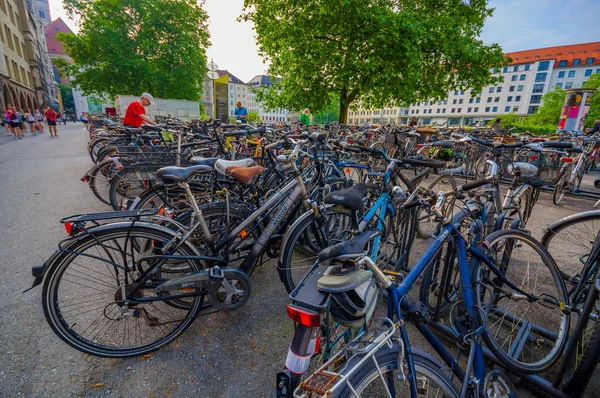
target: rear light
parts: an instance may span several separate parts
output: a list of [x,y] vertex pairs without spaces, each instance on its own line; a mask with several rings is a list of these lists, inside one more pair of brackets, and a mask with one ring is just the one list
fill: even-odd
[[560,160],[561,162],[566,163],[571,163],[573,162],[573,158],[566,157],[562,157]]
[[314,312],[299,308],[292,305],[287,305],[287,310],[289,318],[296,323],[309,327],[314,327],[316,328],[320,326],[320,319],[319,314]]
[[72,222],[65,222],[64,225],[66,231],[69,236],[73,236],[74,228],[74,223]]
[[421,149],[424,145],[425,144],[417,144],[417,149]]
[[536,156],[530,156],[529,159],[530,161],[534,161],[538,159],[538,157]]
[[81,179],[82,182],[89,182],[90,178],[90,176],[86,174],[87,175],[84,175]]

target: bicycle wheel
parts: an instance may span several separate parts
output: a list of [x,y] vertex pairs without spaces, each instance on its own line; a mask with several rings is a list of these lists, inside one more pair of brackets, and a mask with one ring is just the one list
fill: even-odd
[[401,208],[401,203],[394,203],[394,217],[388,214],[384,223],[384,230],[381,239],[376,261],[377,265],[381,268],[395,271],[408,270],[409,256],[412,245],[414,241],[416,220],[417,220],[417,211],[413,209],[406,210]]
[[102,202],[110,206],[110,187],[112,178],[117,171],[117,167],[112,159],[106,159],[96,165],[94,169],[89,176],[89,184],[90,188],[96,197]]
[[278,264],[280,279],[284,284],[288,293],[291,293],[316,261],[320,251],[332,245],[351,238],[351,216],[346,213],[339,213],[331,211],[321,215],[323,219],[323,228],[319,227],[315,213],[311,210],[300,217],[292,226],[286,234],[281,247],[281,252]]
[[111,180],[109,196],[110,204],[115,211],[121,210],[125,200],[129,201],[133,200],[156,182],[155,176],[156,166],[139,165],[132,168],[125,168],[118,171]]
[[[143,269],[139,259],[154,254],[160,254],[162,244],[173,239],[173,232],[140,223],[131,228],[131,223],[127,222],[99,228],[90,235],[86,235],[68,246],[69,252],[63,252],[50,265],[44,282],[42,300],[45,317],[51,328],[61,339],[72,347],[88,354],[103,357],[124,357],[140,355],[160,348],[171,342],[190,326],[201,305],[200,296],[131,304],[123,303],[123,291],[133,289],[135,279]],[[135,295],[137,299],[158,297],[154,289],[158,284],[190,272],[200,271],[201,267],[198,262],[190,259],[174,260],[167,260],[158,268],[156,273]],[[172,255],[179,256],[194,256],[197,252],[188,244],[184,244]],[[111,264],[118,264],[122,269]],[[169,271],[162,272],[163,267]],[[169,294],[182,293],[178,291]]]
[[[396,396],[411,396],[408,382],[398,380],[397,376],[398,370],[399,346],[394,344],[392,348],[384,348],[375,354],[374,361],[370,360],[365,363],[363,367],[349,378],[349,383],[358,395],[365,398],[376,397],[388,397],[389,388],[392,384]],[[442,370],[443,366],[430,356],[417,349],[412,347],[412,355],[416,373],[415,378],[418,384],[419,397],[459,397],[459,392]],[[334,397],[357,397],[350,388],[346,386]],[[351,369],[363,356],[358,355],[350,359],[346,368]],[[406,368],[403,374],[408,374]],[[387,383],[383,383],[382,377]]]
[[554,205],[558,205],[562,200],[563,199],[566,187],[567,182],[566,184],[567,174],[569,173],[564,173],[559,179],[556,183],[554,187],[553,197],[553,201]]
[[562,308],[569,303],[567,292],[559,272],[552,258],[540,243],[526,233],[519,230],[500,230],[486,237],[487,255],[502,275],[497,275],[484,263],[480,263],[475,269],[475,293],[477,305],[484,317],[482,320],[486,327],[483,337],[490,350],[511,369],[524,372],[534,373],[543,372],[549,368],[559,359],[568,334],[570,315],[562,312]]
[[442,248],[423,274],[420,287],[420,301],[424,303],[432,313],[437,314],[443,313],[458,299],[460,290],[460,275],[458,271],[458,266],[455,247],[452,241],[446,241]]
[[577,284],[582,275],[583,268],[593,247],[596,238],[600,232],[600,210],[592,210],[569,216],[550,225],[541,240],[541,244],[547,249],[557,264],[560,264],[560,274],[570,286]]
[[[416,226],[416,232],[420,238],[431,238],[438,226],[438,221],[423,209],[419,207]],[[427,189],[435,193],[452,190],[456,187],[456,180],[451,176],[440,175],[427,186]],[[455,198],[449,198],[442,210],[445,215],[451,218],[454,210]]]
[[508,211],[508,219],[506,219],[506,224],[503,228],[508,228],[513,219],[519,217],[521,220],[521,227],[525,227],[528,220],[531,214],[530,213],[531,202],[533,199],[533,188],[528,185],[522,185],[517,191],[512,199],[512,203],[518,206],[518,210],[516,209],[512,209]]
[[591,379],[598,364],[598,360],[600,357],[600,327],[598,327],[598,321],[589,320],[592,324],[584,333],[577,345],[577,352],[575,352],[572,364],[573,368],[571,372],[566,375],[566,380],[563,387],[563,391],[570,396],[575,397],[582,397]]

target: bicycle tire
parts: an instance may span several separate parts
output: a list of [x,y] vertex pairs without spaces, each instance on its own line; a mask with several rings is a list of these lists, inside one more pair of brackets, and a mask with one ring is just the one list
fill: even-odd
[[[431,215],[425,214],[423,209],[419,208],[417,217],[416,228],[416,232],[419,238],[427,239],[432,237],[431,236],[438,226],[437,222],[433,221]],[[433,180],[427,187],[428,190],[433,190],[438,183],[440,183],[449,186],[443,189],[437,189],[436,193],[440,191],[440,190],[447,191],[456,187],[456,181],[451,175],[440,175]],[[455,199],[453,198],[448,200],[446,207],[446,210],[453,210]]]
[[[67,246],[69,252],[64,252],[54,258],[48,269],[44,282],[42,294],[42,304],[46,320],[55,334],[62,340],[70,346],[85,353],[96,356],[118,358],[141,355],[158,349],[170,343],[189,327],[200,308],[200,296],[195,296],[187,308],[180,310],[187,313],[175,327],[164,336],[150,343],[128,348],[116,347],[98,343],[99,336],[82,336],[89,328],[79,333],[75,329],[80,327],[78,322],[70,323],[67,314],[69,305],[59,304],[59,295],[62,283],[78,284],[63,278],[71,265],[84,267],[88,272],[93,272],[97,281],[100,270],[94,268],[90,269],[73,262],[85,250],[95,247],[101,242],[119,238],[125,236],[129,239],[145,239],[158,242],[168,241],[175,236],[175,232],[150,224],[138,223],[132,227],[131,222],[122,222],[98,227],[92,234],[88,234],[74,241]],[[193,256],[197,254],[196,250],[187,242],[181,246],[181,255]],[[193,272],[202,269],[201,264],[193,260],[183,260],[189,264],[189,271]],[[106,309],[113,304],[119,305],[116,290],[111,299],[116,302],[107,305],[97,319],[103,316],[108,319]],[[134,344],[138,337],[143,344],[143,334],[134,332]],[[84,309],[90,303],[97,304],[94,300],[84,301]],[[88,299],[92,297],[98,297],[98,292],[94,295],[82,295]],[[177,309],[177,307],[166,302],[167,308]],[[108,282],[104,282],[98,285],[107,289]],[[115,328],[102,326],[112,333]],[[80,260],[84,261],[90,258],[84,255]],[[138,331],[141,330],[138,317]],[[129,330],[124,326],[124,333]],[[86,279],[87,283],[95,281]],[[95,332],[97,325],[91,332]],[[152,303],[161,303],[160,300]],[[125,345],[125,336],[122,343]],[[72,295],[67,297],[72,300]],[[124,325],[128,324],[126,319]],[[153,309],[152,314],[156,313]]]
[[[111,158],[98,163],[89,175],[89,186],[95,196],[104,204],[111,205],[110,198],[110,182],[112,178],[116,171],[116,166]],[[99,186],[101,183],[101,181],[106,181],[108,186],[108,192],[106,196],[102,194]]]
[[[380,366],[376,368],[375,361],[368,360],[363,367],[349,378],[349,382],[353,387],[360,397],[373,382],[381,382],[380,377],[380,372],[390,380],[397,380],[394,374],[398,367],[399,351],[399,346],[395,343],[392,348],[384,348],[375,354],[375,358]],[[437,361],[432,357],[419,349],[412,347],[412,357],[416,372],[415,379],[424,377],[440,389],[444,397],[459,397],[459,392],[442,370],[444,366]],[[349,387],[345,386],[339,393],[331,395],[337,398],[356,397]],[[379,392],[366,393],[365,398],[386,396],[384,389],[383,393]],[[361,354],[349,359],[348,364],[352,365],[362,358]],[[399,382],[398,384],[408,390],[408,386],[406,382]],[[429,389],[430,383],[424,383]],[[407,391],[406,397],[410,395],[410,391]],[[424,396],[430,396],[427,392]],[[401,394],[396,396],[405,396]],[[435,394],[432,396],[439,396]]]
[[[587,343],[581,342],[577,345],[583,343],[583,353],[573,373],[566,381],[562,390],[570,396],[577,398],[583,396],[588,384],[593,376],[600,357],[600,327],[598,327],[597,321],[590,320],[589,322],[594,322],[593,330]],[[585,335],[585,333],[582,337],[582,341]]]
[[156,182],[154,175],[158,167],[155,165],[147,165],[141,164],[131,168],[124,168],[115,173],[111,180],[109,195],[110,204],[114,211],[118,211],[122,210],[123,200],[133,200],[153,184]]
[[[518,205],[520,212],[515,209],[509,211],[508,216],[509,218],[513,219],[520,216],[521,222],[521,227],[525,227],[529,219],[531,214],[530,209],[533,196],[533,188],[528,185],[522,185],[518,190],[513,198],[513,202]],[[509,223],[513,220],[507,220]],[[508,229],[508,225],[504,227]]]
[[562,200],[564,196],[565,191],[566,177],[567,173],[564,173],[559,179],[556,183],[554,187],[553,196],[553,204],[558,206],[559,204]]
[[[486,244],[493,258],[502,262],[494,264],[503,274],[505,278],[521,290],[508,291],[511,287],[489,271],[488,267],[480,262],[474,269],[475,293],[477,307],[487,316],[482,320],[486,327],[482,336],[488,347],[509,369],[529,373],[540,373],[550,368],[560,357],[568,336],[570,314],[562,312],[561,308],[569,304],[568,294],[558,269],[551,256],[541,244],[527,233],[520,230],[508,229],[494,232],[486,238]],[[529,328],[529,323],[533,324],[527,340],[532,346],[523,344],[520,348],[516,359],[511,354],[514,348],[512,338],[519,335],[517,326]],[[531,254],[515,255],[515,249],[530,248],[541,261],[536,268]],[[528,307],[522,315],[515,315],[511,312],[530,303],[537,305],[532,309]],[[534,295],[538,299],[534,302],[520,291]],[[525,280],[526,275],[532,275],[533,282],[529,279]],[[555,335],[556,339],[551,341],[550,335]],[[549,348],[547,355],[543,347]],[[535,282],[535,287],[530,286]],[[540,323],[535,323],[534,318]]]

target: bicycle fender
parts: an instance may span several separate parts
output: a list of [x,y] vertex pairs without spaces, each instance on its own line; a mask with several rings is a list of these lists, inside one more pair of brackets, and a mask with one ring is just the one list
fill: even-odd
[[23,294],[31,290],[41,284],[42,284],[45,275],[49,267],[49,264],[53,263],[56,258],[61,252],[60,250],[56,250],[51,256],[48,260],[41,265],[33,266],[32,269],[32,276],[34,277],[34,281],[31,287],[23,291]]

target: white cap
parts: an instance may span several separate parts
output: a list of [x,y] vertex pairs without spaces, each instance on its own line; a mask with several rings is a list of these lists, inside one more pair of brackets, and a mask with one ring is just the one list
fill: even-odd
[[152,95],[148,93],[143,93],[141,96],[141,98],[143,98],[147,99],[150,103],[150,105],[154,105],[154,99]]

